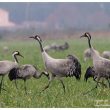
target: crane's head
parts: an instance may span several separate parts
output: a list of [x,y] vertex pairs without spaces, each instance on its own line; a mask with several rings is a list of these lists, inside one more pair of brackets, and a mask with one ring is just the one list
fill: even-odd
[[91,39],[91,34],[90,36],[89,32],[84,33],[81,37],[80,35],[80,38],[85,37],[87,37],[90,41]]
[[49,73],[47,71],[43,71],[42,74],[44,74],[48,79],[49,81]]
[[87,83],[88,78],[93,77],[94,77],[94,72],[95,72],[93,68],[94,67],[91,67],[89,66],[86,71],[84,78],[84,79]]
[[19,51],[14,51],[12,55],[15,56],[16,55],[20,56],[24,58],[20,53]]
[[34,35],[36,36],[32,36],[28,38],[32,38],[40,42],[42,42],[42,40],[39,35]]

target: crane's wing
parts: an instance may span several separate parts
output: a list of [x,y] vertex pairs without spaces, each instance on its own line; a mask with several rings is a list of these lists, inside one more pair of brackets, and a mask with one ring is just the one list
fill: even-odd
[[65,76],[70,76],[70,77],[75,75],[80,76],[81,74],[81,66],[78,60],[78,59],[71,55],[66,59],[62,59],[57,62],[56,63],[56,68],[58,69],[55,69],[56,75],[58,73],[59,74],[60,72],[60,75]]
[[18,72],[18,76],[21,77],[29,77],[33,75],[34,75],[34,74],[36,71],[35,67],[33,65],[25,64],[27,65],[23,65],[19,68]]
[[101,72],[110,72],[110,60],[108,59],[107,59],[100,57],[99,59],[94,62],[94,67],[96,70],[97,72],[97,70]]
[[9,72],[8,76],[11,81],[16,79],[17,78],[18,68],[12,68]]

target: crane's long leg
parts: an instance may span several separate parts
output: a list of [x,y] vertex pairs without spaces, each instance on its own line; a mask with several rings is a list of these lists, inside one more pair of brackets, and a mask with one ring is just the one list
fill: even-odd
[[16,89],[18,89],[17,84],[17,79],[16,81],[17,77],[17,74],[15,74],[16,78],[15,79],[15,83]]
[[48,88],[49,88],[51,82],[50,79],[48,85],[46,85],[42,91],[44,91]]
[[[6,86],[2,80],[2,85],[1,89],[5,91],[7,90],[3,87]],[[4,76],[3,75],[3,77],[4,77]]]
[[26,79],[24,79],[24,88],[26,95],[27,93],[26,83]]
[[54,78],[54,76],[53,75],[49,75],[49,80],[48,85],[46,85],[42,91],[44,91],[48,88],[49,88],[51,82]]
[[16,89],[18,89],[17,84],[17,82],[15,78],[15,83]]
[[89,93],[97,88],[99,83],[101,82],[99,82],[100,78],[101,77],[98,77],[97,81],[95,77],[94,80],[96,82],[96,86],[90,90],[85,93],[82,94],[85,95]]
[[65,86],[62,80],[60,79],[59,79],[63,87],[64,92],[65,94]]
[[105,86],[106,85],[102,82],[98,82],[96,79],[98,78],[96,77],[93,78],[94,81],[99,83]]
[[0,87],[0,94],[1,92],[2,86],[4,77],[3,75],[1,80]]

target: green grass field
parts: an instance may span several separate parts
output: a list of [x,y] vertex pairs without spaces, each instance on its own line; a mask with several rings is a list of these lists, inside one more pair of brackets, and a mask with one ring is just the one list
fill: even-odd
[[[43,45],[49,44],[53,42],[62,43],[65,41],[69,42],[70,47],[69,49],[64,51],[65,52],[49,52],[50,55],[55,58],[64,58],[69,54],[75,54],[79,59],[81,63],[82,67],[82,76],[80,81],[77,81],[74,77],[72,78],[64,78],[64,83],[66,88],[66,92],[65,95],[62,86],[58,80],[54,80],[51,84],[49,88],[45,91],[41,93],[40,93],[43,88],[48,84],[48,79],[44,76],[39,79],[36,79],[32,78],[29,80],[27,80],[27,85],[28,93],[29,94],[25,95],[24,88],[24,82],[21,80],[17,80],[18,86],[18,91],[15,86],[13,81],[9,81],[8,77],[6,75],[4,82],[4,86],[7,91],[2,91],[2,94],[0,94],[0,108],[5,107],[29,107],[33,108],[38,107],[44,107],[48,108],[53,107],[71,107],[75,108],[90,107],[105,107],[103,106],[96,106],[97,104],[106,105],[110,105],[110,89],[108,88],[99,87],[99,88],[93,91],[86,95],[82,94],[96,86],[95,85],[95,82],[91,79],[87,82],[88,83],[84,82],[84,75],[86,70],[88,66],[92,65],[92,61],[90,60],[89,60],[85,63],[84,64],[83,57],[83,52],[87,47],[88,49],[87,39],[82,38],[84,39],[77,38],[79,39],[66,39],[62,41],[63,40],[54,40],[44,41]],[[42,72],[44,69],[44,67],[40,50],[38,43],[33,40],[29,40],[31,41],[19,41],[13,42],[9,41],[9,42],[0,41],[0,60],[5,60],[3,59],[12,60],[12,58],[11,53],[15,50],[19,50],[24,57],[25,58],[19,58],[20,64],[32,64],[36,65]],[[100,52],[104,51],[105,50],[109,50],[110,44],[110,38],[93,38],[92,43],[95,48]],[[3,52],[3,46],[8,46],[10,50],[6,53]],[[104,106],[106,107],[110,107],[110,106]]]

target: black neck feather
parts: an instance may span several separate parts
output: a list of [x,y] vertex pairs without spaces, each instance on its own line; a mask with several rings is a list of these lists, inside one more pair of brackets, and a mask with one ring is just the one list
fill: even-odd
[[17,58],[15,54],[14,56],[15,60],[18,64],[19,63]]
[[89,48],[93,47],[91,45],[91,41],[90,43],[91,40],[91,36],[89,34],[90,37],[87,37],[88,39]]
[[41,52],[44,52],[44,50],[42,46],[42,43],[39,41],[38,41],[40,45],[40,48]]

